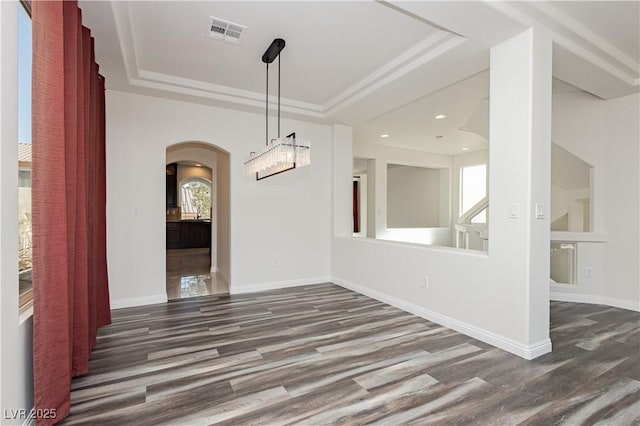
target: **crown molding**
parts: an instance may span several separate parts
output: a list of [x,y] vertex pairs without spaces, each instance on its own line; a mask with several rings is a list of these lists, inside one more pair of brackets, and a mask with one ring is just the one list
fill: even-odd
[[[281,98],[281,111],[319,119],[325,119],[398,79],[462,43],[468,39],[456,34],[439,29],[424,40],[413,46],[341,92],[335,95],[322,105],[285,98]],[[111,5],[128,83],[133,86],[252,107],[264,108],[264,94],[257,92],[160,73],[141,68],[133,28],[131,8],[129,2],[112,2]],[[269,107],[277,105],[277,97],[269,96]]]
[[541,2],[532,2],[531,6],[539,11],[556,23],[583,40],[591,44],[603,54],[615,60],[627,68],[631,74],[636,74],[640,73],[640,64],[613,45],[599,36],[595,33],[549,3]]
[[131,19],[130,2],[111,2],[111,6],[119,44],[125,68],[126,75],[129,80],[137,77],[138,64],[135,49],[135,45],[133,41],[133,35]]
[[[200,98],[233,103],[240,105],[253,107],[264,108],[265,104],[264,98],[259,100],[251,97],[238,96],[232,92],[239,89],[231,88],[224,86],[229,93],[211,91],[193,87],[178,85],[170,81],[178,77],[169,76],[169,82],[156,81],[151,79],[137,78],[129,79],[129,85],[158,90],[190,96],[200,97]],[[298,107],[294,105],[303,103],[289,100],[289,105],[281,99],[281,111],[287,113],[298,114],[304,116],[322,119],[326,118],[326,114],[315,109],[320,107],[313,104],[306,104],[314,107],[310,109]],[[277,101],[270,97],[270,107],[277,107]],[[209,83],[197,82],[192,80],[196,86],[200,84],[205,85]]]
[[[221,85],[194,80],[140,69],[138,73],[140,79],[144,80],[157,82],[197,90],[214,94],[226,95],[230,97],[244,98],[248,100],[259,101],[260,105],[264,105],[265,100],[263,93],[254,92]],[[315,112],[322,112],[322,107],[316,104],[297,101],[292,99],[285,98],[281,98],[281,105],[293,108]],[[277,104],[277,96],[269,96],[269,103]]]
[[419,67],[424,65],[450,50],[465,42],[467,38],[448,32],[439,30],[428,38],[409,49],[368,75],[328,101],[324,105],[324,110],[328,116],[332,115],[359,100],[398,79]]
[[628,56],[599,36],[547,2],[510,2],[485,0],[486,4],[514,20],[528,27],[539,26],[544,27],[550,32],[553,42],[626,84],[630,86],[638,86],[640,82],[640,65]]

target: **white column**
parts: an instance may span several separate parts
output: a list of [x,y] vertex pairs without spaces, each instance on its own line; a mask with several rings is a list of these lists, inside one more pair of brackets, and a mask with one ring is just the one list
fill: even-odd
[[[333,125],[333,168],[334,172],[333,193],[333,236],[351,236],[353,228],[352,218],[351,214],[352,210],[352,191],[353,183],[352,173],[353,165],[352,142],[352,129],[350,126],[338,125]],[[312,161],[313,163],[313,145],[312,147]]]
[[211,155],[209,162],[210,162],[212,176],[211,177],[212,182],[211,191],[211,248],[210,253],[211,257],[210,272],[215,273],[217,270],[217,223],[218,219],[217,202],[217,195],[219,191],[219,181],[217,175],[218,171],[217,162],[217,152],[212,150]]
[[440,208],[439,215],[439,226],[443,227],[454,226],[450,224],[451,218],[451,168],[441,168],[439,174],[439,204]]
[[367,221],[366,236],[369,238],[376,238],[376,159],[369,159],[367,162],[367,210],[366,208],[367,216]]
[[375,219],[375,237],[377,238],[385,234],[387,226],[387,162],[377,157],[374,162],[375,166],[375,207],[374,211]]
[[[497,277],[507,284],[503,291],[504,299],[525,313],[525,322],[520,324],[517,333],[536,356],[549,350],[549,269],[550,255],[549,240],[550,166],[552,43],[548,32],[541,28],[533,28],[491,49],[490,106],[490,200],[489,252]],[[544,217],[536,217],[536,206],[542,211]]]

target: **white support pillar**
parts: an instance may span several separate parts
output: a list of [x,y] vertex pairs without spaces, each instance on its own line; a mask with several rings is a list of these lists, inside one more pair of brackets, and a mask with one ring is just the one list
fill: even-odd
[[352,174],[353,164],[352,141],[352,129],[350,126],[338,125],[333,125],[333,166],[334,170],[333,195],[333,236],[351,236],[353,228],[352,218],[350,214],[352,211]]
[[369,238],[376,238],[376,166],[376,159],[369,159],[367,162],[367,221],[366,236]]
[[515,304],[515,308],[525,313],[524,323],[519,323],[517,333],[535,357],[550,351],[549,328],[549,299],[550,227],[549,222],[550,184],[551,88],[552,40],[544,28],[533,28],[491,49],[490,104],[490,200],[489,253],[498,275],[507,285],[504,290],[504,300]]
[[387,226],[387,163],[379,158],[374,161],[375,165],[375,207],[374,211],[375,217],[375,239],[385,234]]

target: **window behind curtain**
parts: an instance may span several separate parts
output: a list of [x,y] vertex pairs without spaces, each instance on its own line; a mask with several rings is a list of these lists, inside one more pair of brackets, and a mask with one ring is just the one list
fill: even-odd
[[18,162],[19,171],[18,190],[18,226],[19,240],[18,251],[19,273],[19,303],[21,309],[29,307],[32,299],[32,281],[31,277],[32,263],[32,234],[31,205],[31,98],[32,72],[32,34],[31,19],[24,7],[19,7],[18,16]]

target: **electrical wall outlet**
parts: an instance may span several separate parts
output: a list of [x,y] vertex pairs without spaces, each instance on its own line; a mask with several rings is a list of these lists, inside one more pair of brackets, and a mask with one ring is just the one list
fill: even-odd
[[428,289],[429,287],[429,277],[427,276],[422,276],[421,279],[421,288],[424,289]]
[[592,278],[593,276],[593,269],[590,265],[589,267],[586,267],[585,272],[585,277],[588,278]]
[[279,266],[279,261],[278,259],[274,259],[273,262],[273,264],[274,268],[278,268]]

